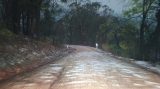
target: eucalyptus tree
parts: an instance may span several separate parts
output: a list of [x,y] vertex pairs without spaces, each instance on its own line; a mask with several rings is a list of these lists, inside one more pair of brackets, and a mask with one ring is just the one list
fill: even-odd
[[151,35],[150,38],[150,43],[149,41],[150,45],[148,46],[152,46],[150,48],[150,57],[152,60],[152,62],[156,62],[160,61],[160,0],[157,1],[155,12],[156,11],[155,15],[157,23],[156,27],[154,31]]
[[138,20],[140,19],[139,34],[139,59],[142,59],[143,61],[145,54],[144,56],[145,42],[145,32],[147,28],[147,24],[149,20],[147,20],[153,17],[149,17],[153,15],[154,11],[153,7],[155,4],[156,0],[132,0],[132,4],[133,4],[128,11],[125,12],[125,15],[127,15],[131,17],[135,17],[139,19]]
[[65,25],[66,26],[68,27],[69,36],[70,40],[71,43],[80,44],[90,45],[94,45],[96,38],[96,34],[99,28],[100,20],[99,21],[100,15],[99,16],[98,12],[101,6],[100,4],[96,2],[92,3],[80,4],[78,4],[75,2],[71,4],[70,7],[71,10],[70,11],[66,16]]
[[0,25],[3,20],[2,18],[3,10],[3,5],[2,7],[3,3],[2,5],[3,1],[4,0],[0,0]]
[[40,11],[42,0],[3,0],[2,3],[3,1],[2,5],[3,9],[3,15],[4,23],[8,26],[6,27],[12,31],[17,34],[21,32],[22,32],[27,35],[28,35],[32,32],[33,32],[37,29],[40,18]]

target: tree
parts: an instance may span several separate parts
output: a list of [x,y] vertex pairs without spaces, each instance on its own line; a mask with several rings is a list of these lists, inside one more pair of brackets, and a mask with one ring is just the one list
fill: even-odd
[[[0,11],[2,12],[1,14],[1,18],[3,18],[3,23],[5,24],[8,29],[17,34],[23,34],[28,36],[33,37],[41,35],[44,31],[40,32],[41,26],[45,18],[45,22],[43,25],[47,23],[49,25],[54,23],[51,22],[54,22],[55,13],[58,13],[57,9],[54,8],[59,8],[56,0],[1,0],[0,3]],[[42,29],[45,30],[45,29],[46,28]]]
[[155,2],[157,0],[132,0],[133,4],[133,7],[124,13],[129,16],[134,16],[138,17],[137,16],[141,18],[140,24],[139,37],[139,59],[140,59],[144,60],[145,54],[144,56],[145,42],[145,37],[144,33],[145,35],[145,30],[147,26],[146,27],[147,23],[147,19],[148,19],[150,15],[149,16],[151,9],[152,11],[152,6]]
[[100,14],[99,16],[98,11],[101,6],[100,4],[96,2],[92,3],[90,3],[82,4],[82,5],[75,2],[70,5],[71,10],[65,17],[65,21],[67,22],[64,22],[67,27],[69,34],[68,32],[68,37],[70,41],[70,43],[79,44],[89,45],[94,46],[94,44],[96,40],[96,35],[99,28],[100,20]]
[[150,46],[151,50],[150,48],[152,54],[149,55],[153,55],[152,58],[153,56],[152,60],[153,58],[152,62],[156,62],[160,60],[160,0],[158,0],[156,11],[156,12],[155,16],[157,20],[157,24],[155,30],[151,35],[150,44],[151,48]]

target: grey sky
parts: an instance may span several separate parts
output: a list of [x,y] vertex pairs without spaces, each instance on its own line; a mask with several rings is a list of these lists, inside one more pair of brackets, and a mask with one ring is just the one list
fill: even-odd
[[100,2],[104,5],[106,5],[107,4],[110,8],[114,10],[116,14],[122,14],[124,10],[126,10],[129,5],[129,3],[128,5],[129,0],[92,0],[90,1],[95,1]]
[[[112,10],[114,10],[115,14],[122,14],[124,10],[126,10],[129,5],[128,3],[130,0],[89,0],[93,2],[100,2],[102,5],[108,5]],[[67,4],[66,3],[61,3],[62,6],[66,7]],[[71,2],[72,0],[70,0]],[[85,1],[85,0],[82,0]],[[74,0],[73,1],[74,1]]]

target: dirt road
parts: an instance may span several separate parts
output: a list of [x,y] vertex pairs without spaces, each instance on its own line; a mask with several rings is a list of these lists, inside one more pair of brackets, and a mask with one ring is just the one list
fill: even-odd
[[157,75],[139,68],[135,66],[116,59],[110,56],[110,54],[104,53],[101,51],[97,49],[89,47],[81,46],[72,46],[72,47],[77,49],[78,50],[74,53],[57,61],[53,63],[40,68],[31,73],[24,74],[16,77],[10,80],[6,81],[0,85],[0,89],[160,89],[160,76]]

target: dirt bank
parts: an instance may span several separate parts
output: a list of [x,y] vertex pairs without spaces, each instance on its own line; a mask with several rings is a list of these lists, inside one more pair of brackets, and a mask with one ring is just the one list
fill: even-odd
[[0,41],[1,42],[0,47],[0,81],[7,79],[21,73],[28,71],[30,71],[40,66],[44,65],[62,57],[72,52],[74,50],[72,49],[67,49],[64,47],[56,47],[49,42],[45,41],[39,41],[23,37],[17,36],[14,37],[9,39],[7,39],[1,38]]

